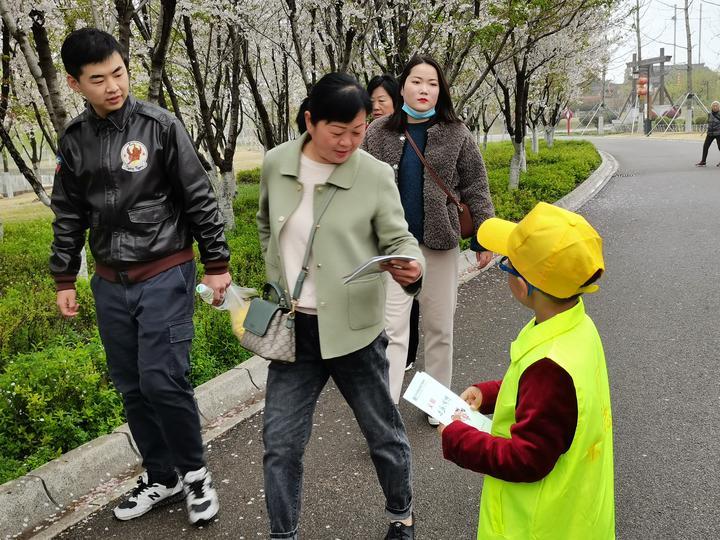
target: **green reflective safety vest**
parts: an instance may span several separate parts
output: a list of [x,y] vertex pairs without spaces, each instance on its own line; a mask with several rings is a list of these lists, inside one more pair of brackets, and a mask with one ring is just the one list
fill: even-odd
[[511,438],[510,428],[516,422],[515,413],[519,381],[524,371],[535,362],[544,358],[550,358],[569,373],[575,386],[578,406],[578,419],[574,438],[568,451],[561,455],[551,472],[540,481],[529,483],[514,483],[486,476],[481,497],[478,540],[494,539],[603,540],[615,538],[614,484],[611,405],[607,372],[602,344],[594,323],[585,313],[584,305],[581,298],[576,306],[536,326],[534,319],[525,326],[511,346],[511,362],[498,394],[494,412],[491,434],[498,437]]

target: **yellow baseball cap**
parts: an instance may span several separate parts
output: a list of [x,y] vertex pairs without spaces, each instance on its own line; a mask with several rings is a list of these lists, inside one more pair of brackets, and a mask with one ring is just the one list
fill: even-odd
[[518,224],[497,218],[491,218],[482,223],[477,234],[478,242],[487,249],[507,256],[516,270],[531,284],[542,291],[558,298],[568,298],[581,293],[592,293],[600,288],[595,284],[583,286],[597,271],[605,269],[602,251],[602,239],[595,229],[580,215],[541,201]]

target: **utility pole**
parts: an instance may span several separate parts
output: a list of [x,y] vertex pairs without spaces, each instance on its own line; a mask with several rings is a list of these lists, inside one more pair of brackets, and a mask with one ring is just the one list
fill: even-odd
[[604,62],[602,72],[602,81],[601,96],[599,108],[598,125],[598,134],[603,136],[604,132],[605,96],[606,88],[606,70],[607,64]]
[[693,95],[692,74],[692,49],[689,11],[689,7],[691,0],[685,0],[684,5],[686,33],[687,47],[687,82],[688,106],[686,110],[685,129],[686,132],[691,132],[692,130],[693,111],[692,106]]
[[664,105],[664,95],[666,91],[665,88],[665,74],[664,59],[665,57],[664,48],[660,48],[660,58],[662,59],[660,63],[660,75],[659,92],[658,90],[659,96],[659,105]]
[[640,18],[639,14],[640,10],[640,0],[636,0],[635,19],[635,25],[637,41],[637,60],[639,63],[642,59],[641,45],[640,22]]
[[698,50],[698,64],[701,64],[701,56],[702,34],[702,11],[703,5],[701,1],[700,5],[699,26]]
[[673,18],[674,24],[674,28],[673,49],[673,64],[674,66],[677,62],[676,50],[677,34],[677,4],[675,4],[674,7],[674,14]]

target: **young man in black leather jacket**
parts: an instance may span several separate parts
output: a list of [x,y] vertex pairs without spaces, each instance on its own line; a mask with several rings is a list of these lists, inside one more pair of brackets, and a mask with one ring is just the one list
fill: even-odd
[[224,235],[224,224],[205,170],[183,125],[171,113],[130,96],[126,57],[114,37],[97,29],[87,28],[70,33],[62,47],[61,54],[70,88],[83,95],[87,102],[86,110],[67,125],[60,139],[52,198],[54,240],[49,266],[57,285],[57,304],[63,316],[72,317],[78,314],[75,286],[86,229],[97,270],[91,280],[99,331],[104,344],[110,376],[122,396],[129,425],[143,459],[144,472],[130,496],[113,510],[119,520],[138,518],[159,503],[185,493],[190,523],[197,524],[213,519],[219,508],[218,497],[205,464],[199,418],[192,388],[188,380],[196,272],[192,244],[197,239],[206,274],[202,281],[213,289],[218,303],[231,280],[228,270],[229,252]]

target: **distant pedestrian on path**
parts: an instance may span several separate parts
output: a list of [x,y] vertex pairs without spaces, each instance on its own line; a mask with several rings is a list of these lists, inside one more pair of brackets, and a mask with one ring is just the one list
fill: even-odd
[[[296,356],[294,363],[271,362],[268,374],[263,427],[265,494],[272,539],[298,539],[302,493],[304,452],[312,430],[314,407],[330,376],[350,406],[365,438],[385,497],[385,509],[389,524],[386,539],[412,540],[414,530],[410,447],[405,427],[388,389],[387,337],[384,332],[385,285],[382,274],[373,274],[346,285],[341,277],[376,255],[410,255],[418,259],[410,262],[395,260],[386,268],[392,280],[409,295],[418,293],[424,260],[416,240],[409,234],[391,167],[358,150],[365,134],[367,117],[371,109],[369,95],[353,76],[330,72],[313,85],[299,129],[304,135],[268,151],[263,162],[257,222],[268,281],[278,283],[283,291],[292,291],[299,276],[313,227],[316,232],[311,243],[310,260],[295,312]],[[352,510],[335,507],[328,510],[334,518],[352,522]],[[367,537],[366,531],[357,531],[357,538]],[[316,226],[317,209],[324,209]]]
[[[457,208],[433,179],[407,138],[411,137],[425,159],[456,199],[468,204],[475,229],[486,219],[494,215],[485,166],[474,137],[455,113],[448,85],[440,65],[431,57],[415,56],[408,61],[399,78],[403,106],[390,116],[377,119],[370,124],[363,146],[369,153],[393,167],[409,229],[419,242],[427,263],[422,290],[418,296],[422,318],[425,369],[432,377],[449,387],[452,379],[454,317],[457,300],[460,225]],[[407,359],[412,301],[399,287],[389,281],[386,314],[386,328],[389,340],[390,384],[393,401],[399,402]],[[492,253],[477,243],[473,237],[470,248],[476,252],[478,267],[484,267],[492,260]],[[430,425],[437,425],[437,419],[427,417]]]
[[224,235],[224,226],[208,176],[183,125],[168,111],[134,98],[129,92],[128,61],[119,43],[108,33],[89,27],[70,33],[60,49],[70,88],[85,97],[87,108],[67,125],[59,143],[52,202],[54,238],[49,266],[57,287],[57,304],[63,316],[74,317],[78,312],[75,285],[87,229],[96,268],[90,283],[95,301],[98,329],[104,345],[110,377],[123,398],[128,424],[141,454],[145,470],[128,499],[113,509],[116,519],[127,520],[141,516],[165,500],[185,492],[189,521],[194,525],[210,521],[219,510],[218,498],[206,466],[198,412],[189,376],[196,274],[192,238],[196,238],[206,273],[202,281],[213,289],[218,304],[231,280],[228,270],[229,252]]
[[[720,150],[720,102],[714,100],[711,106],[711,111],[708,115],[708,125],[706,137],[704,142],[701,161],[696,164],[696,166],[701,167],[706,166],[706,161],[709,149],[714,140],[716,142],[719,150]],[[720,168],[720,162],[716,165]]]
[[498,266],[507,273],[510,291],[517,300],[535,313],[535,317],[524,327],[510,347],[510,364],[503,380],[479,383],[466,389],[461,396],[474,409],[493,416],[490,435],[473,428],[454,415],[452,424],[440,427],[444,457],[465,468],[485,474],[480,505],[478,539],[607,540],[615,538],[612,417],[608,377],[602,344],[594,323],[585,312],[581,294],[597,291],[596,281],[604,270],[601,238],[582,216],[541,202],[517,224],[494,218],[480,225],[478,240],[485,246],[505,256]]

